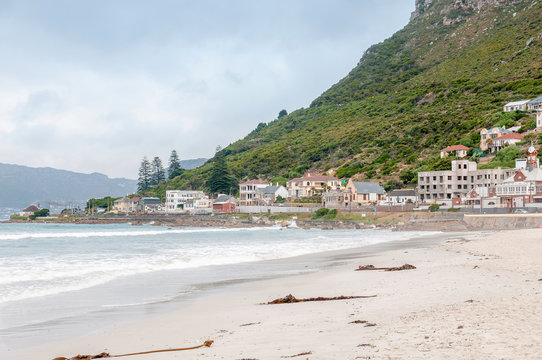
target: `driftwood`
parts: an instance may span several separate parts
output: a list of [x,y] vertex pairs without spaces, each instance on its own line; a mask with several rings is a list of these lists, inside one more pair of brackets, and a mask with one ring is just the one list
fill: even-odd
[[69,358],[63,357],[58,357],[52,360],[88,360],[104,358],[110,358],[131,356],[163,352],[168,352],[188,350],[197,349],[203,347],[209,347],[213,344],[214,340],[207,340],[202,344],[197,346],[185,348],[168,349],[147,351],[143,352],[115,355],[111,355],[108,353],[103,352],[103,353],[96,355],[78,355],[74,357]]
[[310,351],[306,351],[308,352],[304,352],[297,354],[289,356],[281,356],[281,358],[291,358],[301,356],[307,355],[311,355],[313,353]]
[[369,298],[376,297],[376,295],[364,296],[349,296],[327,297],[320,297],[300,299],[295,298],[293,295],[290,294],[284,297],[276,299],[269,302],[266,304],[275,304],[296,303],[300,302],[321,301],[326,301],[343,300],[352,299],[365,298]]
[[357,320],[349,322],[351,324],[365,324],[365,327],[369,327],[376,326],[376,324],[374,323],[369,323],[368,321],[364,320]]
[[359,266],[357,270],[356,268],[355,271],[374,270],[392,271],[396,271],[407,270],[416,269],[416,267],[412,265],[408,264],[405,264],[399,267],[380,267],[378,268],[373,265],[371,265]]

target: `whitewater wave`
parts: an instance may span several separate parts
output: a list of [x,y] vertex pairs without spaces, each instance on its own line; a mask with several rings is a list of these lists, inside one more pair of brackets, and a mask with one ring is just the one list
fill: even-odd
[[224,232],[255,231],[260,231],[274,229],[279,229],[279,227],[256,227],[252,228],[216,228],[194,229],[171,229],[151,230],[101,231],[71,232],[48,232],[34,233],[30,232],[10,234],[0,234],[0,240],[11,240],[34,239],[59,238],[79,238],[102,237],[116,237],[139,236],[159,235],[168,234],[180,234],[201,233]]

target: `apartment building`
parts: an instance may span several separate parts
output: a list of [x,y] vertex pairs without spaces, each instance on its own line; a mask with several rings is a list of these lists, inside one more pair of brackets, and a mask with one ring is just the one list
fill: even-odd
[[179,190],[166,190],[166,213],[181,213],[189,211],[195,209],[196,200],[205,199],[209,198],[201,191]]
[[469,160],[453,160],[451,170],[420,172],[418,174],[418,182],[417,191],[420,203],[428,203],[433,202],[437,199],[449,199],[463,197],[471,190],[477,187],[495,187],[511,176],[515,173],[515,169],[487,169],[481,170],[477,169],[477,163]]

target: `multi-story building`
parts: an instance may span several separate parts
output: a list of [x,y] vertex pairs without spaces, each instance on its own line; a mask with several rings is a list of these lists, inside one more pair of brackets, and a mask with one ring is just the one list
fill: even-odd
[[200,199],[205,199],[209,198],[201,191],[181,190],[166,190],[166,201],[165,205],[166,209],[166,213],[178,213],[187,212],[196,209],[196,201]]
[[257,190],[265,188],[271,185],[271,184],[257,180],[249,180],[239,184],[239,191],[240,195],[239,200],[239,206],[249,206],[258,205],[257,197]]
[[501,200],[502,205],[510,208],[523,207],[527,205],[536,203],[538,206],[542,205],[542,169],[537,166],[539,165],[536,149],[531,145],[527,152],[526,167],[517,171],[516,173],[506,179],[500,184],[496,186],[496,194]]
[[426,203],[433,202],[437,199],[449,199],[463,197],[471,190],[477,187],[494,187],[501,183],[515,173],[515,169],[490,169],[478,170],[476,162],[465,160],[453,160],[451,170],[419,172],[418,179],[417,194],[421,203]]
[[287,187],[290,198],[302,198],[311,197],[315,195],[321,194],[327,191],[336,190],[341,190],[341,181],[336,177],[317,174],[306,173],[303,177],[292,179],[287,182]]
[[288,198],[288,190],[284,186],[278,185],[272,185],[262,188],[258,188],[256,191],[256,200],[259,205],[269,205],[275,202],[279,196],[283,199]]

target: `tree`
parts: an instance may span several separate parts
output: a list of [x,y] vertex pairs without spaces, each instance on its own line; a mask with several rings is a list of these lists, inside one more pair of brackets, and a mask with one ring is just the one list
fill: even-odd
[[206,185],[209,189],[211,193],[231,193],[237,185],[235,180],[230,174],[226,162],[224,153],[219,145],[215,154],[213,164],[209,178],[207,180]]
[[141,163],[139,171],[138,184],[138,192],[142,192],[147,190],[151,188],[151,166],[149,162],[146,157],[144,157]]
[[180,163],[179,157],[176,151],[177,150],[172,150],[169,160],[168,174],[168,178],[171,179],[182,174],[183,170]]
[[284,109],[280,111],[278,117],[279,119],[284,116],[288,115],[288,112]]
[[151,186],[155,186],[164,181],[165,181],[165,172],[162,163],[161,159],[158,157],[154,157],[154,158],[151,164]]

